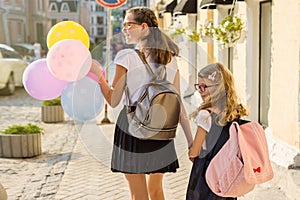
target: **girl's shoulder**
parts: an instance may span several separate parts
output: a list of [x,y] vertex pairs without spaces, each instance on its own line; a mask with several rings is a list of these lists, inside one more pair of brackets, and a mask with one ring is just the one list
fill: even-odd
[[196,118],[196,122],[197,126],[201,126],[204,130],[208,131],[210,129],[212,122],[211,115],[211,111],[209,110],[204,109],[199,111]]
[[123,49],[117,52],[119,53],[116,54],[116,58],[121,57],[128,56],[132,56],[132,54],[137,54],[134,49]]
[[212,111],[208,109],[203,109],[199,110],[199,111],[197,115],[200,116],[210,116],[212,113]]
[[123,66],[128,69],[130,66],[131,65],[137,62],[138,62],[139,57],[137,53],[136,53],[134,49],[121,49],[116,55],[114,59],[115,64],[118,64]]

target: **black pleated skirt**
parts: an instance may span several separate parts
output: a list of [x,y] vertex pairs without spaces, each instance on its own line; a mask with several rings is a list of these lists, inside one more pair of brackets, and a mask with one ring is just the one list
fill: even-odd
[[175,172],[179,166],[178,160],[175,149],[174,140],[168,140],[164,141],[160,140],[141,140],[132,136],[128,132],[128,122],[126,114],[126,108],[124,107],[120,113],[115,128],[114,141],[111,164],[111,169],[113,172],[117,172],[137,174],[162,173],[169,172]]

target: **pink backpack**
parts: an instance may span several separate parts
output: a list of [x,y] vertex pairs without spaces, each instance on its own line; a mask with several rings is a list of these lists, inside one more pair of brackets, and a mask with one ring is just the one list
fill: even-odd
[[258,122],[248,122],[240,125],[236,122],[233,122],[229,129],[230,137],[224,145],[211,161],[206,172],[206,180],[208,185],[213,192],[219,196],[226,197],[239,197],[253,190],[256,184],[262,183],[271,180],[273,177],[273,172],[269,156],[267,143],[264,130]]

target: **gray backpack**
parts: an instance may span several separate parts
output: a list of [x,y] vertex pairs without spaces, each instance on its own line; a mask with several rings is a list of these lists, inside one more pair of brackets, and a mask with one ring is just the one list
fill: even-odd
[[[136,51],[140,57],[148,71],[152,77],[151,81],[145,85],[142,94],[137,101],[132,105],[130,101],[129,95],[129,91],[126,84],[125,92],[127,100],[127,114],[129,125],[128,132],[133,136],[140,139],[149,140],[169,140],[175,138],[176,130],[178,125],[181,108],[181,101],[180,96],[177,91],[173,84],[166,80],[166,66],[161,66],[156,70],[155,74],[143,56],[139,51]],[[131,110],[132,106],[134,106],[135,110]]]

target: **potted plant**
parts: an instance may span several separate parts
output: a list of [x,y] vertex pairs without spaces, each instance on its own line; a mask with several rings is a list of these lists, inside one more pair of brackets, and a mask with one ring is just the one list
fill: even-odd
[[49,123],[53,123],[60,122],[64,121],[64,111],[61,105],[61,100],[59,96],[58,98],[57,98],[50,100],[46,100],[42,102],[41,113],[41,120],[44,122]]
[[214,25],[212,21],[207,21],[203,26],[202,24],[200,28],[201,32],[201,37],[203,42],[205,42],[212,43],[213,41],[213,37],[215,33],[215,30]]
[[199,42],[201,37],[201,33],[199,33],[195,30],[190,31],[188,32],[187,30],[187,34],[188,36],[190,41],[195,42]]
[[168,34],[174,41],[178,43],[184,41],[183,35],[185,34],[185,30],[182,26],[181,22],[179,21],[177,22],[173,22],[175,23],[171,25],[168,29]]
[[40,155],[42,151],[41,148],[41,135],[43,131],[43,129],[37,125],[29,123],[30,124],[24,125],[12,125],[1,131],[0,132],[0,157],[19,158],[31,157],[35,156]]
[[215,28],[215,35],[214,33],[215,38],[220,44],[222,48],[228,48],[233,46],[241,37],[243,32],[244,24],[240,17],[239,17],[235,15],[228,15],[227,17],[222,20],[218,26],[218,27]]

